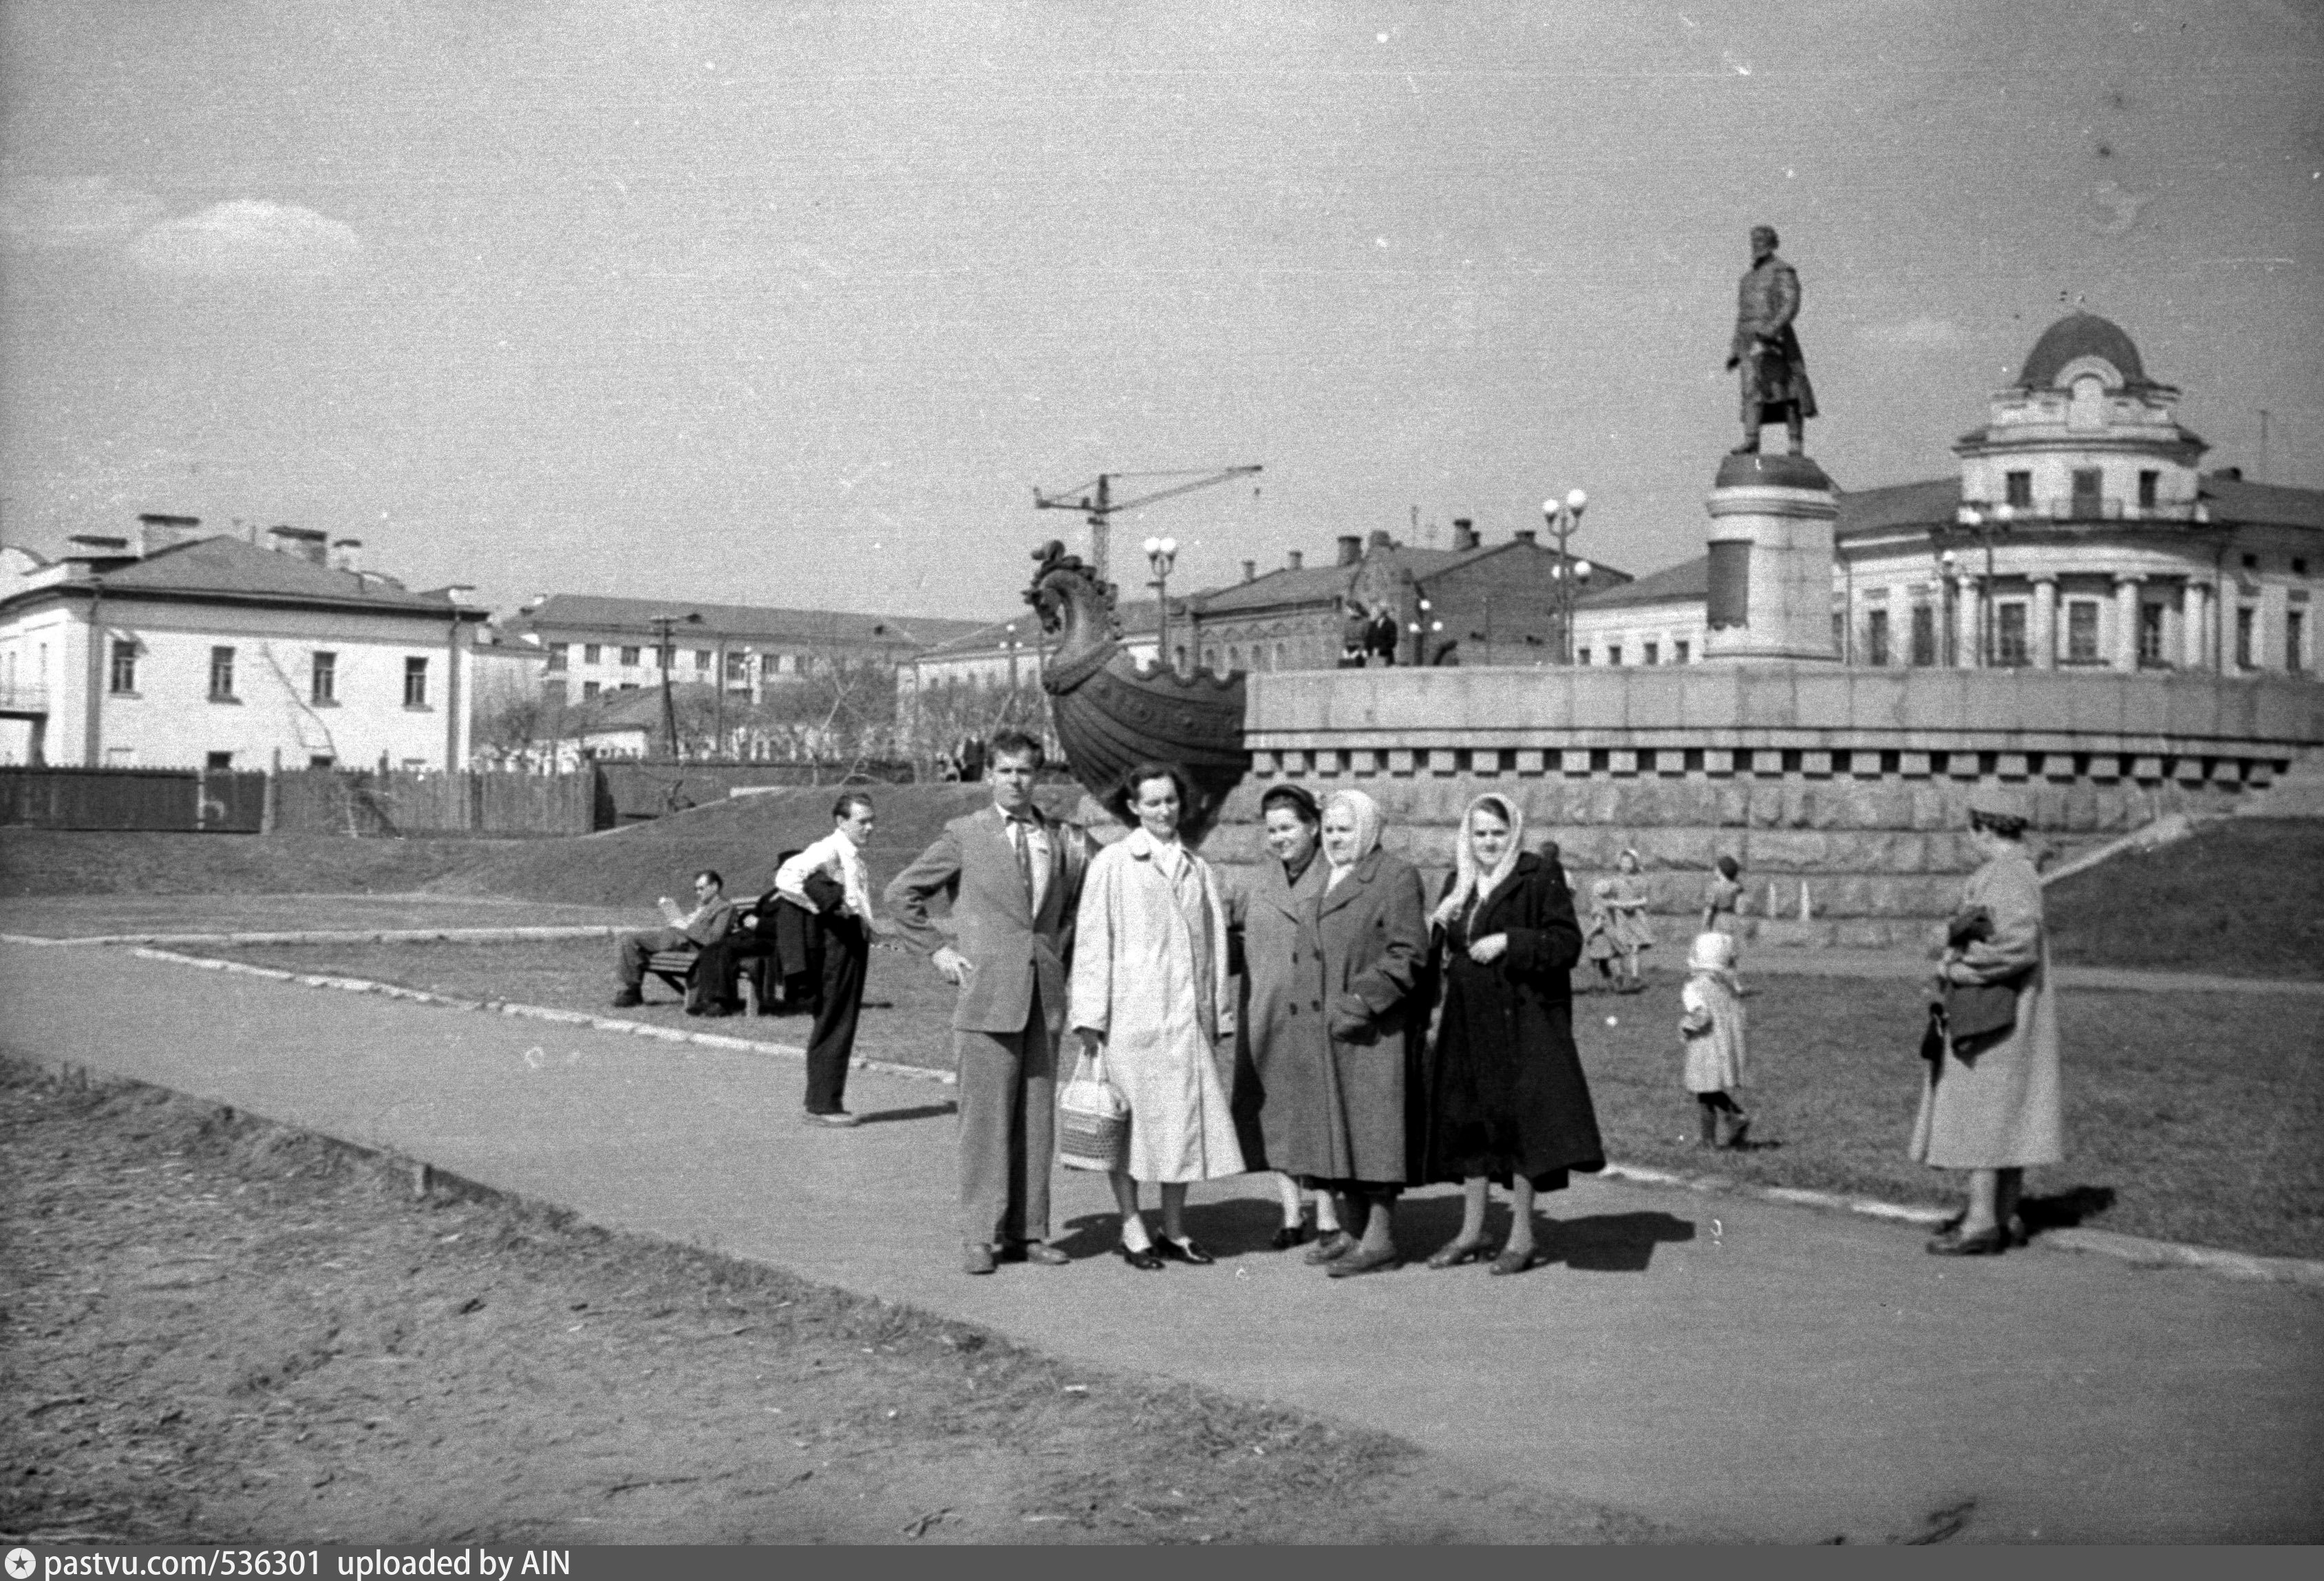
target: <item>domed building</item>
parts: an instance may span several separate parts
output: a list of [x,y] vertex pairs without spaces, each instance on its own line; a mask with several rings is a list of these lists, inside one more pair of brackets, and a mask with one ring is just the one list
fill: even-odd
[[[1958,476],[1841,494],[1835,532],[1833,646],[1841,661],[1857,665],[2139,669],[2314,674],[2313,568],[2324,568],[2324,491],[2248,483],[2235,469],[2201,473],[2205,442],[2175,420],[2179,390],[2151,378],[2131,336],[2106,318],[2078,311],[2052,324],[2034,345],[2015,384],[1991,396],[1986,424],[1957,440]],[[1646,653],[1702,652],[1704,571],[1691,562],[1585,600],[1575,616],[1578,660],[1634,663]]]

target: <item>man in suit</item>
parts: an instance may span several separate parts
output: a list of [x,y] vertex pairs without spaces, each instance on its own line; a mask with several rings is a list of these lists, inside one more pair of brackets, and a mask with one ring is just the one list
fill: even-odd
[[[886,903],[902,939],[930,955],[936,971],[960,989],[953,1021],[958,1071],[960,1192],[964,1272],[989,1275],[999,1260],[1062,1264],[1066,1255],[1048,1244],[1057,1046],[1067,1005],[1068,962],[1087,849],[1080,831],[1045,818],[1033,800],[1034,781],[1045,757],[1039,742],[1017,731],[994,735],[983,770],[992,792],[991,805],[954,821],[886,890]],[[956,937],[948,944],[931,921],[928,902],[940,892],[950,899]]]
[[641,986],[648,958],[654,953],[692,947],[709,948],[725,938],[733,917],[733,906],[723,895],[723,879],[717,872],[706,869],[694,876],[695,909],[682,912],[672,900],[664,896],[659,902],[667,925],[660,929],[632,932],[620,936],[617,949],[618,992],[612,1003],[614,1008],[630,1008],[642,1003]]

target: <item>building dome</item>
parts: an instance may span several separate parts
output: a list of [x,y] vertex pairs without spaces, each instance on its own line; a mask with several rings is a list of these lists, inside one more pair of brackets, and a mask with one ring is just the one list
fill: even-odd
[[2119,373],[2126,387],[2135,389],[2149,386],[2138,349],[2126,333],[2110,319],[2079,310],[2053,323],[2034,345],[2015,385],[2021,389],[2036,390],[2060,387],[2061,374],[2075,363],[2089,357],[2103,360]]

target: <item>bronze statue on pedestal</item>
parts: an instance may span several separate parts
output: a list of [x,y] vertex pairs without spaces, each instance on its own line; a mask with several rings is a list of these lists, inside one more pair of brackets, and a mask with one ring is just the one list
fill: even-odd
[[1761,225],[1750,232],[1753,264],[1740,278],[1737,321],[1726,365],[1729,370],[1740,369],[1741,415],[1745,439],[1733,454],[1757,454],[1761,424],[1780,420],[1786,424],[1791,456],[1804,455],[1804,421],[1818,412],[1794,323],[1803,300],[1796,273],[1775,251],[1779,239],[1774,228]]

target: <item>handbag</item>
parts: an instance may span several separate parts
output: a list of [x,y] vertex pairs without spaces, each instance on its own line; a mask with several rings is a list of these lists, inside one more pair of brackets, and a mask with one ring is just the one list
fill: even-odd
[[1130,1108],[1124,1096],[1106,1079],[1102,1056],[1084,1054],[1078,1059],[1074,1076],[1059,1091],[1056,1133],[1059,1163],[1066,1168],[1103,1172],[1120,1172],[1127,1168]]
[[2017,991],[2007,983],[1972,984],[1948,984],[1944,1004],[1950,1034],[1956,1044],[2015,1029]]

